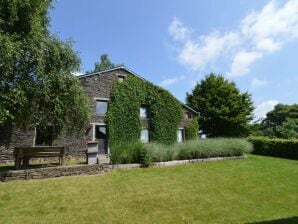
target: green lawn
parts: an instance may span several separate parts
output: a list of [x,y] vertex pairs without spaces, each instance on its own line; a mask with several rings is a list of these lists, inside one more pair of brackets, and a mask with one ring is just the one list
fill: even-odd
[[[202,163],[172,167],[135,169],[114,171],[107,175],[71,177],[52,179],[28,181],[16,181],[5,183],[0,183],[0,223],[133,223],[269,223],[298,223],[298,161],[250,155],[248,159]],[[282,219],[284,221],[272,221]]]

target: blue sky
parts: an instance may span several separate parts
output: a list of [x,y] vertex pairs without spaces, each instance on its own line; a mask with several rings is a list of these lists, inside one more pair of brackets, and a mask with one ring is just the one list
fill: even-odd
[[102,53],[108,53],[112,62],[123,64],[133,71],[156,84],[160,85],[172,92],[179,99],[184,101],[186,93],[191,91],[195,84],[211,72],[220,73],[236,83],[241,90],[251,92],[256,109],[255,113],[256,117],[261,117],[279,102],[289,104],[298,103],[298,0],[281,1],[247,0],[228,0],[224,1],[206,0],[122,0],[59,0],[54,4],[55,8],[51,13],[51,31],[58,34],[60,38],[65,39],[71,38],[74,42],[74,49],[79,52],[82,61],[81,72],[92,69]]

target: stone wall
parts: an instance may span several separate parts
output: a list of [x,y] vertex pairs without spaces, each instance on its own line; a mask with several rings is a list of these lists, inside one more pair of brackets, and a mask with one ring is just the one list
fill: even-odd
[[[109,100],[110,96],[111,89],[114,83],[118,80],[118,76],[128,76],[132,75],[132,74],[123,69],[118,69],[112,71],[101,73],[100,75],[94,74],[89,76],[81,77],[80,81],[89,99],[91,114],[92,114],[91,123],[104,123],[104,116],[100,116],[96,115],[96,99],[101,98]],[[17,128],[11,126],[7,126],[0,129],[0,163],[3,162],[12,161],[13,148],[17,145],[28,146],[34,145],[34,136],[35,134],[33,129],[29,129],[25,130]],[[86,141],[92,140],[93,130],[92,124],[86,131],[85,135],[81,136],[72,134],[68,134],[60,135],[57,140],[53,141],[53,145],[58,146],[64,146],[68,148],[67,155],[70,156],[81,156],[85,155],[86,145]],[[187,113],[191,113],[193,117],[198,115],[183,106],[183,111],[184,113],[183,118],[180,123],[180,127],[184,128],[186,124],[192,121],[192,119],[187,118]],[[142,128],[149,128],[149,124],[147,119],[142,119]]]
[[94,174],[98,174],[107,172],[111,171],[109,165],[95,164],[93,165],[71,166],[55,167],[45,168],[33,169],[23,170],[9,171],[5,173],[0,174],[0,181],[22,180],[39,179],[52,178],[66,176],[90,175]]
[[8,161],[12,161],[13,157],[13,151],[15,146],[31,146],[34,144],[34,140],[35,130],[31,128],[18,128],[12,125],[7,125],[1,128],[0,129],[0,163],[6,162]]

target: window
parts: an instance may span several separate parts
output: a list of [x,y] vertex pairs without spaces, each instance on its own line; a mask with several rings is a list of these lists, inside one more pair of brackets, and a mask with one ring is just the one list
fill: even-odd
[[178,143],[182,143],[184,139],[184,130],[182,129],[178,129],[177,134],[177,141]]
[[126,77],[122,75],[118,75],[118,80],[119,82],[123,82],[125,78]]
[[186,119],[192,119],[192,114],[188,112],[186,113],[185,114]]
[[107,101],[102,101],[98,100],[97,102],[96,100],[96,115],[105,115],[107,111],[108,103]]
[[98,139],[105,139],[107,138],[106,131],[106,126],[96,125],[95,128],[95,138]]
[[148,129],[144,129],[142,130],[141,131],[141,142],[144,143],[149,143],[149,133]]
[[52,145],[54,138],[54,131],[53,126],[47,126],[46,128],[42,128],[38,127],[36,128],[36,132],[35,145]]
[[148,111],[147,107],[144,107],[144,106],[140,108],[140,117],[143,118],[148,118]]

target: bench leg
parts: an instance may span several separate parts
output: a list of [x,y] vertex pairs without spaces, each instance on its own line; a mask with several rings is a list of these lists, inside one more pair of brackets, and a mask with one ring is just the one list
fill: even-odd
[[23,169],[27,169],[29,164],[29,159],[31,158],[27,157],[23,157]]
[[21,158],[20,157],[16,157],[15,160],[15,168],[16,170],[20,169],[21,165]]

